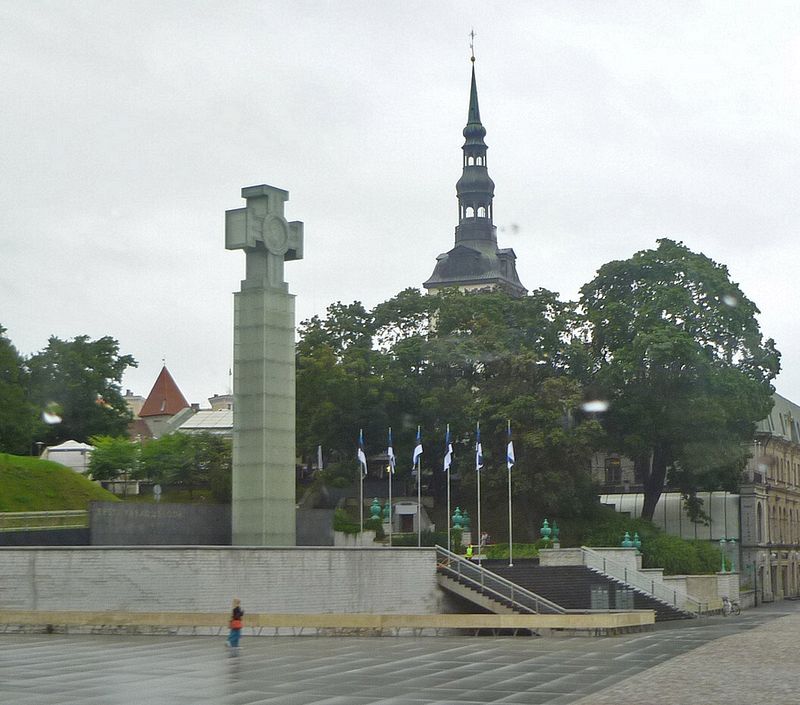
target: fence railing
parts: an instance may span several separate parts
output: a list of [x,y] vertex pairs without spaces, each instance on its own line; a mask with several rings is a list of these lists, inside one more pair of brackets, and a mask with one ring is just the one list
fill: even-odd
[[567,610],[559,605],[524,588],[444,548],[436,545],[437,569],[441,572],[472,588],[479,592],[495,599],[508,602],[514,607],[524,612],[542,614],[566,614]]
[[700,615],[708,612],[709,604],[673,588],[656,579],[650,575],[629,567],[620,561],[616,561],[586,547],[582,547],[583,564],[589,568],[621,581],[675,608]]
[[84,510],[61,510],[57,511],[17,512],[0,512],[0,531],[49,529],[50,528],[86,528],[88,524],[88,512]]

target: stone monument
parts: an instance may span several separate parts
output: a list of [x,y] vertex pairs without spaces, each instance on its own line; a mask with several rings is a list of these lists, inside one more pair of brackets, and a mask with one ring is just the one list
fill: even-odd
[[302,222],[287,222],[284,216],[284,204],[290,194],[286,191],[266,184],[241,189],[246,207],[226,211],[226,249],[244,249],[246,256],[246,276],[235,296],[234,311],[232,545],[273,546],[295,546],[295,317],[294,298],[283,278],[284,262],[302,258],[303,226]]

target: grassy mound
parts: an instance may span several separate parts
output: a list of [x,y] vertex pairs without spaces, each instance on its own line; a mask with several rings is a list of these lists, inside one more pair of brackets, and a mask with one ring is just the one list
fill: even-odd
[[88,504],[91,500],[118,501],[115,496],[71,469],[54,462],[31,457],[10,455],[0,453],[0,512],[14,512],[88,509]]

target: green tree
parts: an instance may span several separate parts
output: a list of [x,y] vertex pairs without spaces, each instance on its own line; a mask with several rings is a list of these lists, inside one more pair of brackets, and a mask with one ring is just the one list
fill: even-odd
[[232,443],[230,439],[212,433],[203,433],[192,437],[193,444],[195,448],[195,456],[209,485],[212,495],[217,502],[224,503],[231,501],[232,466]]
[[89,462],[88,469],[93,479],[102,481],[127,480],[139,477],[140,463],[139,464],[140,450],[139,444],[124,437],[100,436],[93,436],[89,441],[94,447]]
[[185,434],[173,433],[149,441],[143,444],[141,454],[140,477],[158,483],[171,481],[174,476],[179,476],[183,474],[182,468],[191,465],[194,461],[194,454],[189,436]]
[[5,335],[6,329],[0,325],[0,452],[22,455],[31,454],[34,431],[37,425],[35,407],[28,401],[26,390],[28,379],[23,359]]
[[145,443],[142,448],[139,478],[182,486],[188,489],[191,498],[196,488],[209,486],[215,499],[221,502],[231,501],[231,472],[232,460],[230,440],[210,433],[194,434],[172,433]]
[[772,381],[778,372],[780,357],[772,339],[764,340],[755,317],[759,311],[730,278],[726,267],[671,240],[661,238],[656,249],[640,251],[628,260],[611,262],[601,267],[596,278],[582,288],[580,304],[585,315],[587,340],[592,364],[588,381],[597,395],[611,403],[603,418],[610,448],[628,454],[634,461],[637,478],[644,484],[645,498],[642,516],[651,519],[669,471],[672,482],[691,499],[697,489],[736,488],[757,421],[765,417],[771,408]]
[[131,355],[120,355],[118,341],[108,336],[93,340],[85,335],[66,341],[51,337],[46,348],[30,357],[27,362],[30,373],[30,399],[42,409],[56,403],[60,409],[61,421],[46,428],[42,439],[50,444],[69,440],[86,441],[92,436],[117,436],[125,434],[131,416],[120,390],[120,382],[126,369],[137,364]]
[[[466,442],[462,442],[456,466],[464,479],[464,489],[468,497],[474,496],[475,477],[472,430],[477,420],[481,421],[485,467],[481,476],[482,496],[487,506],[504,507],[508,481],[506,461],[507,423],[511,422],[517,460],[513,472],[513,491],[518,510],[515,514],[517,529],[532,537],[544,517],[566,512],[579,516],[593,506],[596,497],[589,473],[589,460],[600,435],[599,423],[575,413],[583,399],[582,388],[572,369],[575,355],[569,332],[573,326],[573,306],[547,290],[536,290],[526,297],[512,298],[501,292],[470,294],[449,293],[437,299],[435,330],[428,341],[430,368],[427,400],[447,390],[460,393],[461,403],[436,404],[440,428],[445,416],[456,417],[459,428],[468,432]],[[498,537],[506,533],[505,512],[488,512],[483,527]]]
[[503,503],[505,495],[505,429],[508,418],[518,430],[519,458],[513,490],[527,510],[519,515],[530,533],[538,516],[559,504],[579,509],[594,499],[588,471],[591,448],[598,434],[598,424],[573,413],[582,399],[581,388],[571,369],[576,354],[568,334],[574,322],[573,305],[559,301],[556,295],[543,289],[519,300],[500,292],[461,293],[454,290],[431,297],[409,288],[368,312],[358,304],[332,306],[325,319],[315,318],[302,324],[298,346],[298,447],[309,456],[321,442],[331,460],[352,461],[354,481],[356,477],[355,448],[357,429],[364,428],[368,453],[384,450],[387,426],[392,425],[399,462],[397,480],[410,479],[410,451],[418,424],[424,432],[423,471],[428,470],[427,491],[442,499],[446,491],[446,474],[440,471],[445,429],[450,424],[456,449],[456,466],[466,492],[474,498],[473,430],[478,419],[482,421],[487,468],[482,476],[488,497]]

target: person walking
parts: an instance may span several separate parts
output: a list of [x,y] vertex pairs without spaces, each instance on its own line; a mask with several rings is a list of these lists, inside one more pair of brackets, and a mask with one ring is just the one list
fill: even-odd
[[241,601],[237,598],[233,600],[231,616],[229,623],[230,631],[227,640],[228,645],[233,648],[238,648],[240,639],[241,631],[243,624],[243,618],[244,612],[241,606]]

